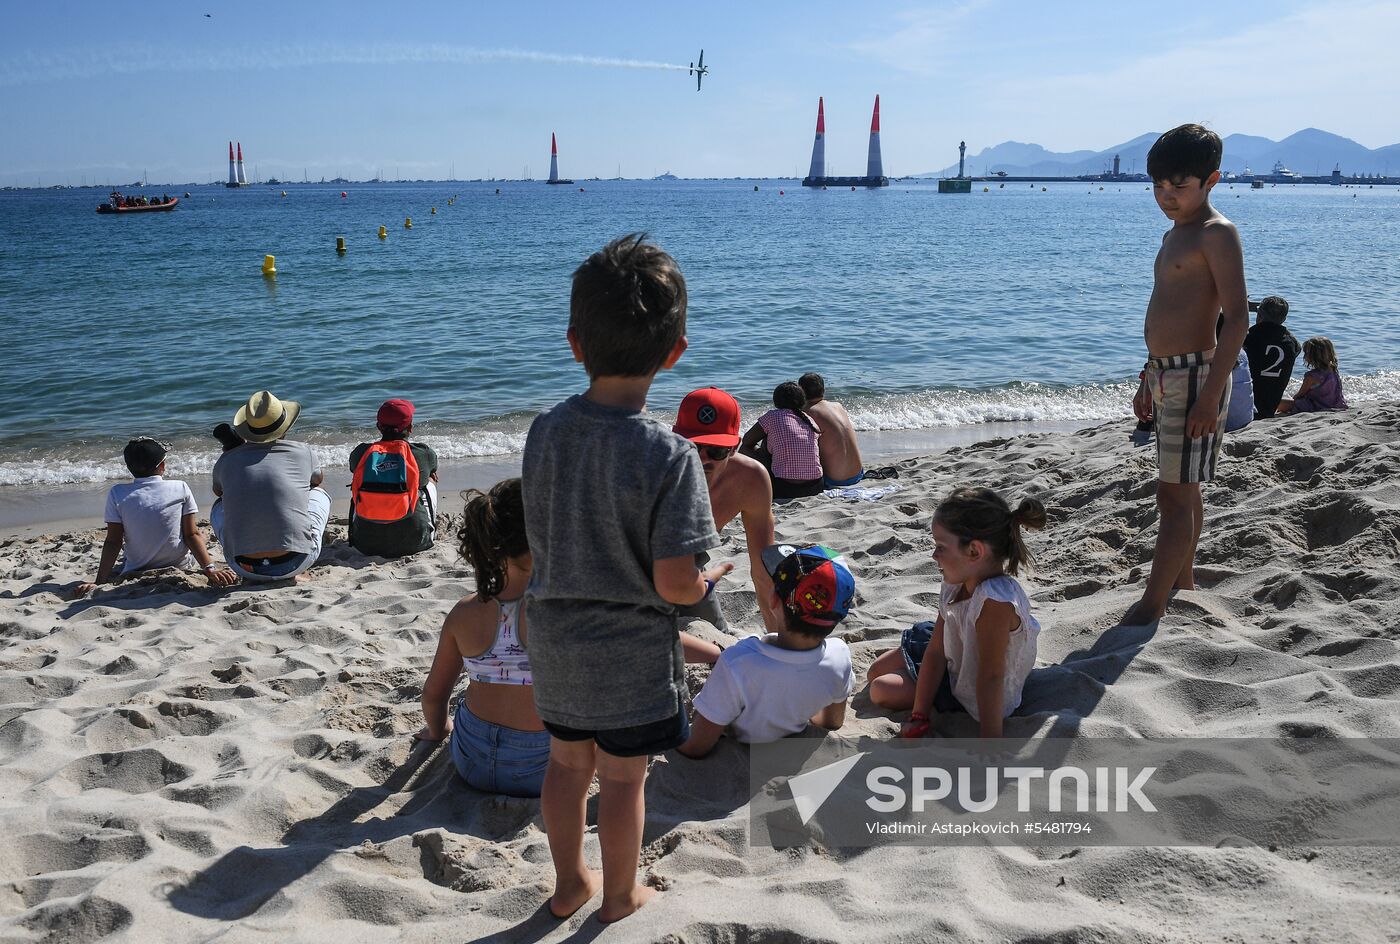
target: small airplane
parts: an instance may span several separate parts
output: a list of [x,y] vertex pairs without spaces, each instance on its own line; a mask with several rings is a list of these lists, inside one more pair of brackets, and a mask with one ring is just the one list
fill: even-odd
[[694,61],[690,65],[690,69],[688,74],[694,74],[697,79],[697,92],[700,91],[701,83],[704,75],[708,74],[708,70],[703,63],[703,48],[700,53],[698,66]]

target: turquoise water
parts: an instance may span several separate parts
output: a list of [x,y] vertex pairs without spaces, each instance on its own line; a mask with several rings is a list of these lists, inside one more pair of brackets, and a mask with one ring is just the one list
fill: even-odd
[[[1091,420],[1128,414],[1131,383],[1143,358],[1141,328],[1155,250],[1168,224],[1141,184],[992,185],[990,192],[940,196],[929,182],[873,191],[811,191],[784,181],[645,182],[581,181],[573,187],[537,183],[356,185],[272,187],[199,187],[171,213],[117,219],[92,212],[105,193],[93,190],[0,193],[0,280],[7,367],[0,375],[0,484],[83,482],[123,476],[119,444],[142,432],[176,440],[175,472],[207,471],[216,455],[207,431],[263,386],[304,405],[297,433],[337,460],[369,430],[379,401],[405,395],[419,406],[418,429],[449,458],[517,452],[531,415],[586,383],[564,342],[571,271],[611,236],[646,229],[679,260],[690,290],[689,353],[653,388],[652,407],[664,413],[691,387],[717,383],[757,410],[778,382],[817,369],[865,429],[908,429],[1002,420]],[[1400,191],[1301,186],[1254,190],[1220,187],[1215,203],[1241,227],[1251,296],[1288,296],[1295,335],[1327,334],[1336,341],[1352,399],[1400,396]],[[269,283],[258,273],[264,252],[276,255],[279,275]],[[337,235],[349,242],[344,257],[333,251]]]

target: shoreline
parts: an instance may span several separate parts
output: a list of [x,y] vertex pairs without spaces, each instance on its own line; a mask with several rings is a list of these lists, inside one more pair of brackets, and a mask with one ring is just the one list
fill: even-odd
[[[0,539],[31,538],[39,535],[101,528],[106,495],[116,481],[65,486],[6,486],[0,489]],[[930,456],[954,447],[986,440],[1042,432],[1072,432],[1105,422],[1071,420],[1034,422],[997,422],[963,426],[858,432],[859,442],[868,466],[890,464],[899,459]],[[464,505],[459,493],[468,488],[485,488],[499,480],[520,474],[521,455],[517,453],[511,455],[440,460],[439,480],[440,512],[458,513]],[[332,498],[332,521],[343,520],[348,513],[350,474],[348,469],[327,469],[324,486]],[[213,502],[210,474],[181,475],[171,474],[169,478],[186,480],[194,494],[203,522]]]

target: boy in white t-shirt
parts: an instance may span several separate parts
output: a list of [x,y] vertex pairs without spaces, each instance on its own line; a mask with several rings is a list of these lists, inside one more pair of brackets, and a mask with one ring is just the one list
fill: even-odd
[[777,545],[762,552],[763,565],[773,579],[771,609],[783,613],[784,627],[766,636],[749,636],[722,653],[702,691],[695,697],[691,736],[678,750],[696,759],[710,753],[727,726],[741,743],[766,743],[803,731],[809,723],[831,730],[840,729],[854,682],[850,651],[844,640],[826,638],[851,609],[855,582],[841,555],[820,545]]
[[[135,481],[113,486],[109,493],[104,516],[107,532],[95,581],[76,585],[74,597],[84,596],[97,586],[147,570],[169,567],[189,568],[197,562],[212,586],[229,586],[237,582],[237,576],[227,568],[213,564],[196,523],[197,505],[186,482],[163,479],[169,445],[146,436],[128,442],[122,456]],[[123,561],[117,566],[118,552],[123,552]]]

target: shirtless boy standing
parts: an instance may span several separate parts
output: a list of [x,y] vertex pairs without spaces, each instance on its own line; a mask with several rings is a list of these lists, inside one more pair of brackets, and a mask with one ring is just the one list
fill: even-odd
[[[740,407],[729,393],[714,387],[693,390],[682,401],[672,431],[691,441],[699,451],[717,532],[721,532],[735,517],[741,517],[749,553],[756,597],[762,619],[768,632],[777,632],[784,620],[769,605],[772,584],[761,558],[762,550],[775,543],[772,486],[767,470],[757,460],[735,453],[740,440]],[[721,631],[728,626],[712,594],[697,604],[681,608],[682,618],[705,619]],[[688,661],[702,661],[691,658],[693,643],[683,635]]]
[[[1197,124],[1186,124],[1163,134],[1148,152],[1147,167],[1159,207],[1174,225],[1165,235],[1154,265],[1154,286],[1144,325],[1149,356],[1133,408],[1139,419],[1155,418],[1159,468],[1158,503],[1161,521],[1151,571],[1143,597],[1124,615],[1124,625],[1146,625],[1162,617],[1173,589],[1194,589],[1193,562],[1204,516],[1200,485],[1213,479],[1229,401],[1230,375],[1249,325],[1241,243],[1235,226],[1209,204],[1209,193],[1220,177],[1221,137]],[[1217,319],[1223,311],[1223,326],[1216,338]]]
[[807,398],[806,412],[816,423],[822,434],[818,440],[824,488],[837,488],[857,485],[866,476],[862,458],[858,448],[854,426],[846,409],[839,403],[825,399],[825,381],[820,374],[809,372],[800,377],[798,382]]

